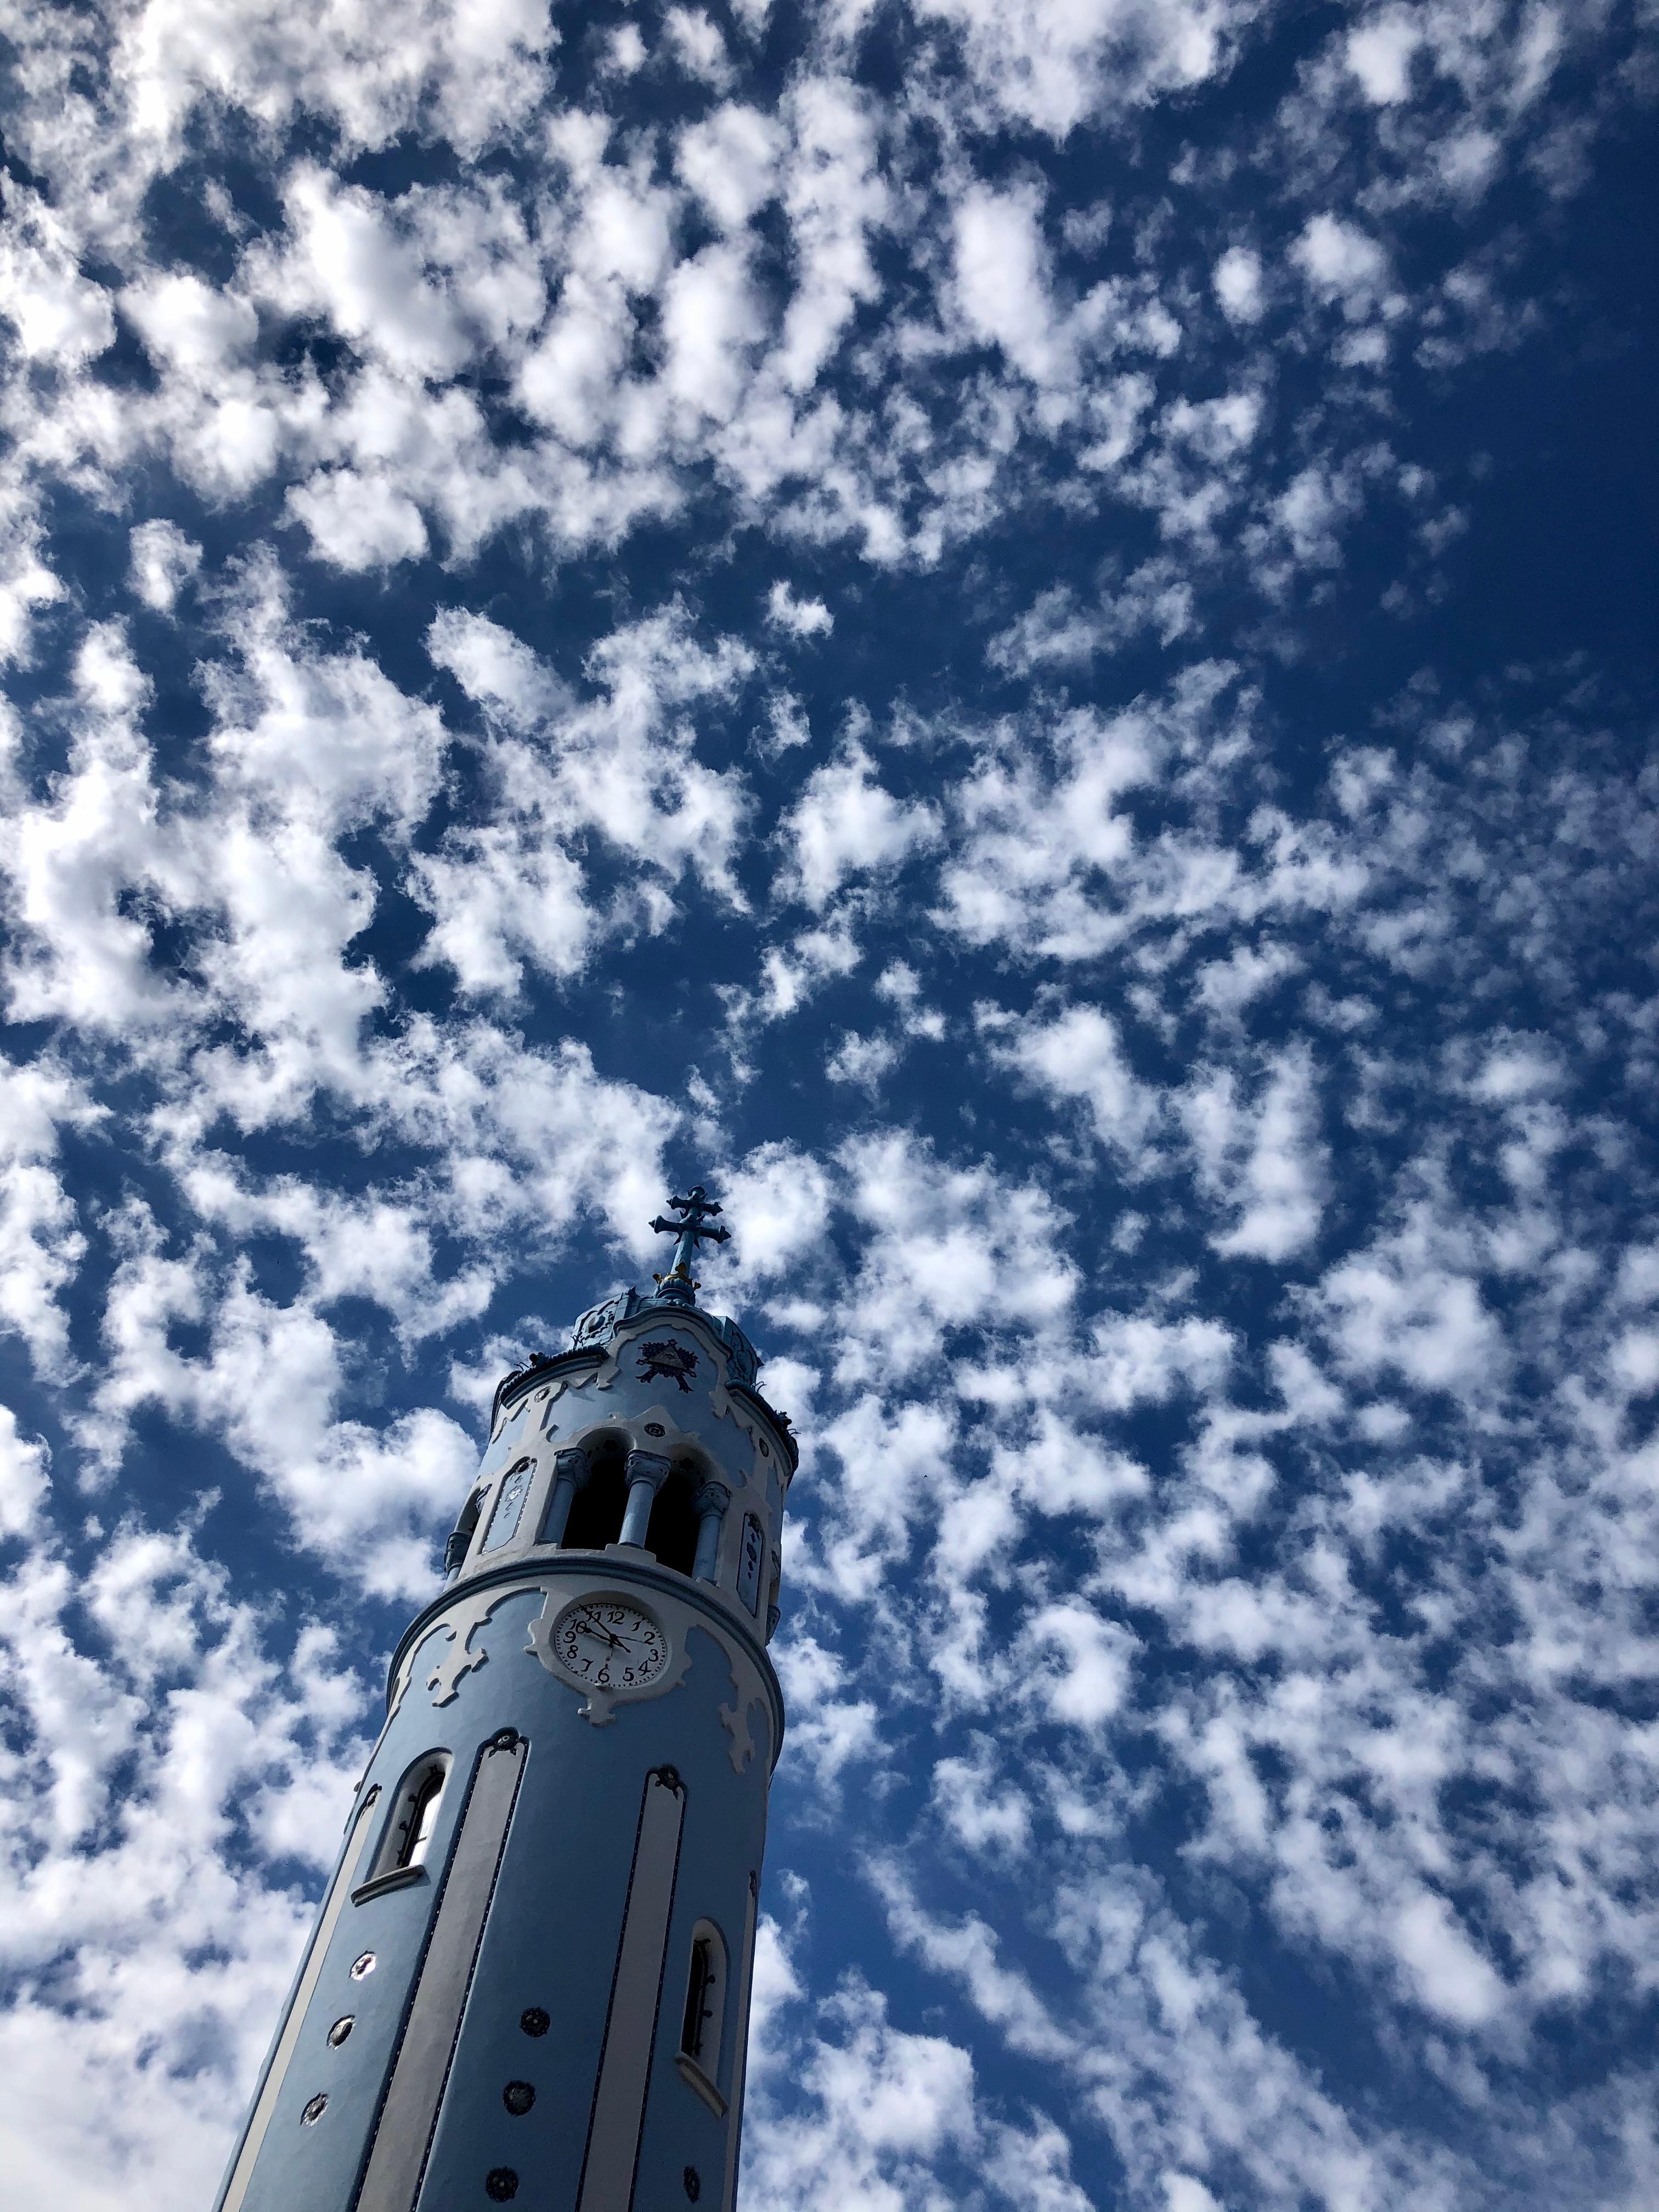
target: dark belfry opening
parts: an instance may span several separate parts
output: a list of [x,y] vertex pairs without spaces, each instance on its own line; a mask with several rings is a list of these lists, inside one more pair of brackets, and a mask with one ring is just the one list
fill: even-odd
[[645,1542],[660,1565],[690,1576],[695,1561],[698,1523],[692,1503],[698,1479],[695,1471],[684,1464],[674,1467],[654,1500]]
[[575,1493],[561,1548],[598,1550],[619,1540],[626,1504],[626,1489],[623,1472],[626,1444],[621,1437],[603,1437],[588,1445],[590,1472],[586,1484]]

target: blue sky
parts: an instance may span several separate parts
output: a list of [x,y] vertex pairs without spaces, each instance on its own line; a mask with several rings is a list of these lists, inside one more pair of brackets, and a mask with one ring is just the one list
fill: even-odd
[[538,0],[117,0],[5,10],[0,785],[5,1107],[0,1114],[0,2155],[20,2201],[77,2211],[209,2200],[375,1725],[384,1654],[434,1578],[499,1374],[653,1261],[647,1224],[669,1188],[707,1179],[737,1231],[704,1292],[751,1332],[801,1435],[777,1644],[792,1728],[775,1786],[742,2202],[747,2212],[1434,2212],[1659,2203],[1655,2094],[1659,1501],[1655,918],[1652,17],[1623,4],[1278,8],[1237,0],[915,0],[904,5],[544,8]]

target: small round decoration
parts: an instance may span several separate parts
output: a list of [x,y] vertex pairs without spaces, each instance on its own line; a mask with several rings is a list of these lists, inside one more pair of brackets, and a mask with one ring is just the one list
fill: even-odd
[[350,1978],[356,1981],[361,1981],[374,1971],[376,1962],[375,1954],[371,1951],[367,1951],[356,1960],[349,1969]]
[[538,2037],[544,2035],[550,2027],[550,2016],[546,2010],[539,2007],[530,2007],[522,2013],[520,2024],[522,2030],[527,2036]]
[[695,2166],[688,2165],[684,2169],[683,2180],[686,2196],[692,2202],[697,2201],[701,2194],[701,2181],[699,2174]]
[[503,2102],[508,2112],[517,2118],[529,2112],[535,2101],[536,2093],[534,2087],[527,2081],[514,2080],[507,2083],[503,2091]]
[[326,2040],[331,2046],[337,2048],[344,2043],[351,2033],[355,2022],[355,2015],[345,2015],[337,2020],[328,2030]]
[[660,1437],[665,1435],[665,1428],[662,1423],[648,1422],[644,1425],[644,1431],[647,1435],[655,1437]]
[[325,2094],[319,2094],[311,2098],[303,2108],[301,2115],[301,2124],[313,2125],[324,2114],[329,2100]]
[[494,2202],[508,2202],[517,2196],[520,2179],[514,2170],[503,2166],[489,2171],[485,2181],[486,2195]]

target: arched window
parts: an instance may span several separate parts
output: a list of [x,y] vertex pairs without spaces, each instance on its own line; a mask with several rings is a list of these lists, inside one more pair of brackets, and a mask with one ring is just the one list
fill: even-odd
[[718,2088],[727,1972],[726,1948],[720,1934],[711,1922],[699,1919],[693,1929],[678,2060],[681,2072],[694,2088],[723,2116],[725,2105]]
[[458,1572],[465,1559],[477,1526],[486,1486],[479,1485],[470,1496],[446,1544],[444,1557],[444,1570],[447,1577]]
[[690,1576],[696,1558],[698,1523],[693,1503],[698,1478],[687,1463],[677,1464],[654,1498],[645,1543],[660,1565]]
[[404,1836],[401,1844],[400,1865],[412,1867],[420,1866],[426,1859],[435,1826],[437,1814],[447,1782],[447,1774],[441,1769],[434,1768],[426,1776],[410,1805]]
[[360,1899],[367,1891],[413,1879],[423,1867],[432,1846],[451,1765],[451,1755],[446,1749],[425,1753],[407,1770],[393,1796],[368,1883],[354,1893]]
[[626,1487],[623,1473],[626,1449],[625,1438],[613,1433],[592,1440],[588,1444],[590,1471],[588,1480],[574,1498],[561,1548],[599,1550],[619,1539],[626,1505]]

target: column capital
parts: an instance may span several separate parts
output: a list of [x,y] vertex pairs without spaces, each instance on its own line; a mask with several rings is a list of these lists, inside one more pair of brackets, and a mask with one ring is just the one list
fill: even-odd
[[700,1520],[713,1515],[723,1516],[731,1504],[732,1494],[730,1487],[722,1481],[710,1478],[701,1482],[693,1494],[693,1509]]
[[591,1463],[588,1451],[578,1446],[559,1449],[554,1455],[553,1465],[556,1481],[568,1481],[574,1489],[579,1490],[585,1486],[591,1474]]
[[634,1449],[627,1454],[624,1468],[625,1485],[630,1490],[641,1482],[648,1484],[654,1497],[672,1472],[672,1462],[662,1455]]

